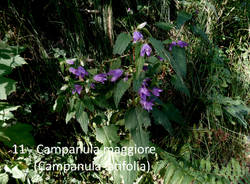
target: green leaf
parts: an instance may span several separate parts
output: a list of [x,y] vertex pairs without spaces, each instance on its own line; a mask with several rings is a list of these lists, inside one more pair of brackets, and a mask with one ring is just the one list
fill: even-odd
[[173,75],[171,81],[171,83],[175,88],[177,90],[189,97],[190,97],[190,95],[189,91],[184,82],[182,78],[177,75]]
[[66,124],[75,116],[75,111],[68,111],[66,115],[66,116],[65,120]]
[[179,30],[181,27],[184,23],[192,18],[192,15],[182,11],[180,12],[179,12],[177,16],[176,26]]
[[149,40],[151,44],[152,44],[158,55],[159,56],[163,58],[165,60],[170,61],[170,63],[173,68],[177,74],[178,75],[181,77],[185,74],[183,73],[182,72],[183,69],[179,66],[182,66],[176,62],[179,62],[175,60],[165,48],[163,43],[162,42],[151,37]]
[[1,173],[0,176],[0,183],[3,184],[7,184],[9,179],[8,174],[5,173]]
[[172,135],[173,135],[173,131],[172,126],[167,116],[164,112],[157,110],[159,109],[154,108],[152,112],[153,117],[155,121],[155,123],[156,123],[163,126],[165,129],[166,130]]
[[139,57],[136,61],[136,78],[138,79],[141,72],[142,72],[143,66],[145,61],[143,57]]
[[120,139],[118,135],[117,136],[118,127],[114,126],[116,125],[111,125],[109,126],[105,126],[100,128],[96,128],[96,137],[97,141],[101,142],[104,146],[110,147],[114,146],[118,143]]
[[21,56],[17,55],[8,59],[6,59],[0,58],[0,64],[13,68],[20,66],[24,64],[27,64],[23,58]]
[[115,60],[116,61],[111,62],[110,66],[110,70],[112,70],[120,68],[121,64],[121,59],[119,58]]
[[8,95],[16,90],[16,85],[15,87],[16,82],[13,80],[8,78],[2,77],[0,75],[0,100],[7,100],[7,95]]
[[193,28],[191,29],[194,34],[200,36],[201,38],[209,43],[210,43],[207,35],[198,25],[194,25],[190,28]]
[[0,128],[0,140],[6,145],[10,147],[12,147],[14,143],[15,144],[19,145],[24,144],[24,145],[33,146],[35,143],[34,139],[31,133],[30,133],[32,129],[32,126],[28,124],[18,123],[16,124],[6,128]]
[[118,106],[120,101],[125,92],[128,90],[131,84],[132,78],[128,79],[130,80],[125,81],[122,79],[117,83],[114,89],[114,101],[117,108]]
[[89,111],[94,112],[94,106],[92,102],[92,100],[89,96],[85,95],[83,101],[84,107],[89,110]]
[[0,76],[6,75],[11,73],[11,70],[12,68],[8,66],[1,64],[0,65]]
[[180,112],[173,104],[169,103],[168,104],[164,104],[163,107],[163,113],[166,114],[166,115],[170,121],[176,122],[177,123],[181,125],[184,125],[184,120]]
[[144,110],[141,108],[137,107],[137,108],[127,111],[125,115],[125,127],[129,130],[136,145],[139,146],[144,147],[149,146],[149,136],[148,132],[145,131],[144,128],[146,129],[151,124],[148,112]]
[[107,150],[105,151],[102,149],[98,151],[95,158],[94,159],[94,164],[106,169],[112,176],[114,181],[114,184],[118,184],[122,183],[127,184],[133,184],[133,183],[136,178],[137,172],[139,172],[135,169],[134,169],[131,171],[127,170],[126,168],[124,169],[119,169],[119,167],[116,169],[111,168],[117,165],[121,165],[124,163],[127,165],[134,165],[135,161],[136,161],[134,156],[130,156],[126,155],[127,156],[122,156],[121,154]]
[[88,131],[88,129],[89,119],[87,114],[84,110],[84,103],[81,101],[77,103],[76,106],[76,115],[75,113],[76,119],[80,125],[82,129],[85,133],[86,135]]
[[19,166],[14,166],[16,167],[12,168],[12,177],[16,179],[24,179],[25,178],[25,174],[17,167]]
[[128,45],[131,41],[132,39],[130,35],[126,33],[123,33],[119,34],[119,35],[115,43],[113,50],[113,54],[119,54],[119,55],[123,54],[123,53],[126,49]]
[[58,96],[58,98],[56,100],[54,105],[53,106],[53,111],[60,112],[62,110],[65,100],[65,96],[63,95],[62,95]]
[[145,77],[145,72],[141,72],[138,78],[137,79],[135,74],[134,73],[133,80],[133,90],[136,92],[138,92],[139,88],[140,88]]
[[161,29],[165,31],[171,31],[169,30],[173,29],[174,25],[173,27],[173,24],[164,22],[157,22],[155,25]]
[[178,47],[173,47],[172,50],[173,57],[176,62],[174,63],[176,63],[176,67],[178,67],[178,71],[179,70],[182,77],[184,78],[186,77],[187,69],[186,58],[185,53],[185,49]]
[[3,121],[8,120],[12,118],[14,118],[14,115],[10,112],[13,111],[14,111],[20,107],[21,106],[11,106],[6,103],[0,103],[0,121]]

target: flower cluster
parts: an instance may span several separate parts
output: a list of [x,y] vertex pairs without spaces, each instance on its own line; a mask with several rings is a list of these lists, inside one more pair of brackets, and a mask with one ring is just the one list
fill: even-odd
[[69,68],[69,71],[78,77],[84,78],[87,74],[88,76],[88,72],[81,66],[80,66],[76,69],[72,67]]
[[105,80],[106,81],[108,76],[111,76],[111,82],[115,82],[118,78],[121,78],[119,77],[123,74],[123,70],[119,69],[113,69],[115,70],[111,70],[107,73],[103,73],[95,75],[93,79],[98,82],[101,82],[103,85]]
[[173,46],[178,46],[182,48],[188,46],[188,43],[187,43],[183,41],[180,40],[176,42],[174,40],[169,46],[169,50],[172,51]]
[[[147,56],[151,56],[150,55],[152,51],[151,47],[146,43],[144,44],[143,45],[140,52],[140,56],[143,57],[144,57],[145,53]],[[138,41],[143,40],[143,36],[140,32],[136,31],[133,33],[133,43],[136,43]]]
[[[152,110],[152,108],[154,104],[154,100],[151,98],[149,97],[153,96],[150,94],[152,94],[157,97],[161,96],[160,95],[160,92],[164,91],[163,90],[159,88],[154,87],[152,90],[151,90],[147,88],[148,84],[146,83],[151,79],[147,78],[143,80],[141,88],[139,90],[140,99],[140,103],[144,109],[148,111]],[[146,98],[150,98],[149,100]]]

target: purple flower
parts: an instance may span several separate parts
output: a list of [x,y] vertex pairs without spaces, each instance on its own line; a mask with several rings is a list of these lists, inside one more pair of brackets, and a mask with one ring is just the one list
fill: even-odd
[[111,70],[106,74],[112,76],[111,81],[111,82],[115,82],[123,73],[123,70],[119,69],[113,69],[115,70]]
[[95,75],[93,79],[98,82],[100,82],[104,84],[104,81],[108,80],[107,79],[107,74],[103,73]]
[[93,83],[91,83],[90,86],[91,89],[95,89],[95,84]]
[[161,57],[159,56],[158,56],[156,57],[161,61],[165,60]]
[[143,68],[144,71],[147,71],[148,70],[148,66],[146,65],[144,65]]
[[148,82],[152,79],[148,78],[145,78],[142,83],[142,85],[143,87],[148,86],[147,82]]
[[74,74],[76,73],[76,69],[72,67],[70,67],[69,69],[69,73],[70,72]]
[[177,45],[177,44],[174,40],[169,46],[169,51],[172,51],[172,47]]
[[144,44],[141,49],[140,54],[140,56],[144,57],[144,56],[146,52],[147,57],[148,55],[149,57],[152,50],[151,48],[148,44]]
[[163,91],[164,90],[154,87],[151,92],[152,92],[152,94],[158,97],[161,95],[159,93]]
[[130,12],[131,10],[131,8],[129,8],[128,7],[127,12]]
[[135,42],[142,40],[143,38],[143,36],[140,32],[136,31],[133,33],[133,43],[137,43]]
[[66,60],[66,63],[72,65],[74,64],[74,61],[72,60]]
[[178,45],[182,48],[188,46],[188,43],[187,43],[183,41],[179,40],[177,43],[177,45]]
[[72,89],[72,94],[75,94],[76,92],[80,95],[81,92],[83,87],[80,85],[76,84],[74,87],[76,88],[73,90]]
[[86,74],[87,76],[88,74],[88,72],[82,67],[80,66],[76,69],[72,67],[69,68],[69,71],[75,75],[79,77],[80,77],[84,78]]
[[154,105],[152,101],[140,100],[140,102],[143,108],[148,111],[152,110],[152,106]]
[[147,96],[151,96],[151,95],[148,89],[144,86],[142,86],[139,90],[139,94],[142,100],[146,100]]

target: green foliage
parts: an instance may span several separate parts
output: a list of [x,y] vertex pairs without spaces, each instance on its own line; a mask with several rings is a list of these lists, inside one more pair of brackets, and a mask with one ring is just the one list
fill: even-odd
[[180,13],[179,11],[176,22],[176,26],[179,30],[181,27],[182,26],[183,26],[185,22],[186,22],[192,18],[192,15],[191,15],[186,12],[181,11]]
[[88,131],[88,127],[89,121],[88,115],[84,110],[84,103],[81,101],[80,100],[78,104],[77,102],[76,110],[76,114],[75,115],[76,119],[79,123],[82,129],[85,133],[86,135]]
[[121,79],[116,85],[114,91],[114,101],[117,108],[118,106],[120,101],[125,92],[128,90],[131,84],[132,79],[133,78],[129,79],[126,81],[123,80],[125,79]]
[[8,146],[11,147],[15,144],[19,145],[24,144],[24,145],[33,146],[35,143],[34,139],[31,133],[32,129],[32,126],[27,124],[20,123],[16,123],[16,124],[9,127],[0,128],[0,138],[3,143]]
[[120,34],[119,34],[115,43],[113,50],[113,54],[117,54],[122,55],[123,53],[126,49],[131,40],[132,39],[130,35],[126,33],[122,33]]
[[171,31],[169,30],[173,29],[174,26],[170,23],[162,22],[157,22],[155,25],[161,29],[165,31]]
[[169,120],[166,113],[162,112],[157,109],[154,109],[152,113],[153,117],[155,121],[155,123],[156,123],[163,126],[165,129],[166,130],[171,134],[169,135],[173,135],[173,129]]
[[149,133],[144,130],[144,128],[146,129],[151,123],[150,124],[150,119],[148,113],[144,110],[141,108],[138,107],[131,109],[125,113],[125,126],[130,132],[132,136],[133,141],[135,142],[137,146],[145,147],[149,146]]

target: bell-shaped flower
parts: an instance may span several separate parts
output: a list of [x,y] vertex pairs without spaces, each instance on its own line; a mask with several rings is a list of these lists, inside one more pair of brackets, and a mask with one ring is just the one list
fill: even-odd
[[103,82],[107,80],[107,74],[103,73],[102,73],[100,74],[95,75],[93,79],[98,82],[101,82],[103,84],[105,83]]
[[80,95],[81,92],[83,87],[80,85],[76,84],[74,87],[76,88],[72,90],[72,94],[75,94],[76,92]]
[[119,69],[113,69],[115,70],[110,70],[107,74],[107,75],[112,76],[111,81],[111,82],[115,82],[123,73],[123,70]]
[[133,33],[133,43],[137,43],[135,42],[142,40],[143,38],[143,36],[140,32],[136,31]]
[[150,56],[152,50],[150,46],[148,44],[144,44],[141,49],[140,54],[140,56],[144,57],[145,53],[146,53],[147,56]]

